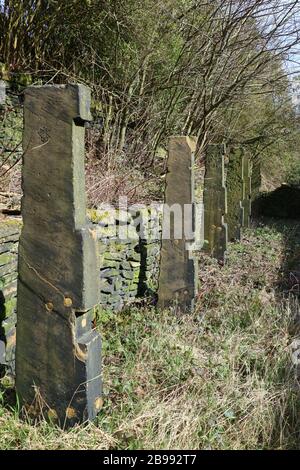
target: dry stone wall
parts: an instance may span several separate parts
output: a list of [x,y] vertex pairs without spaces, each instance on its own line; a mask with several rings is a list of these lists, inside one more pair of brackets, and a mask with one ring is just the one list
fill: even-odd
[[18,241],[20,233],[20,223],[16,221],[0,224],[0,364],[6,365],[10,372],[14,372],[14,362],[15,344],[16,306],[17,284],[17,257]]
[[100,273],[100,306],[118,310],[138,297],[147,296],[155,298],[158,286],[161,234],[162,207],[158,206],[155,210],[142,209],[133,211],[126,211],[118,210],[113,218],[105,209],[94,211],[92,218],[97,227]]

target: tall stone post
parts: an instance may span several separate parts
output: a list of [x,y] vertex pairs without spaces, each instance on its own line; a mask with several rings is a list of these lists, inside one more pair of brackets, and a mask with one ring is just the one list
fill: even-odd
[[242,203],[243,209],[243,221],[242,226],[246,228],[250,228],[251,208],[251,165],[249,157],[246,153],[243,156],[243,199]]
[[164,210],[163,211],[163,228],[158,295],[158,306],[162,308],[174,305],[182,310],[189,310],[193,308],[194,300],[197,290],[197,261],[194,257],[191,250],[194,241],[195,223],[194,184],[194,153],[196,149],[196,139],[192,137],[179,136],[170,138],[169,143]]
[[251,184],[252,188],[251,189],[251,201],[258,197],[261,190],[262,181],[261,170],[261,165],[260,156],[255,156],[257,157],[252,157],[252,165]]
[[227,211],[226,220],[228,227],[228,241],[240,240],[241,236],[241,231],[244,215],[244,209],[242,204],[243,198],[243,149],[236,147],[234,147],[229,150],[229,160],[227,170],[226,186],[227,188]]
[[42,413],[65,428],[94,418],[102,404],[100,372],[100,338],[93,324],[99,292],[95,233],[87,223],[86,210],[84,168],[84,122],[90,120],[90,90],[81,85],[31,87],[26,89],[24,108],[24,133],[23,144],[24,152],[22,182],[23,191],[22,210],[24,224],[20,238],[18,266],[19,274],[17,308],[16,385],[18,395],[27,412],[34,416]]
[[219,145],[209,145],[206,154],[205,176],[204,185],[204,193],[203,197],[204,201],[204,250],[211,256],[221,261],[224,261],[227,248],[227,225],[224,220],[227,210],[227,198],[225,182],[224,167],[224,147]]

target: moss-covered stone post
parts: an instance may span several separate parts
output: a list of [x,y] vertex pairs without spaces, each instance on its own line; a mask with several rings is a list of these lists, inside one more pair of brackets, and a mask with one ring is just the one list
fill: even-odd
[[23,144],[24,152],[22,182],[23,191],[22,210],[24,225],[20,236],[18,266],[19,274],[17,308],[16,385],[18,396],[29,414],[35,416],[41,413],[61,426],[68,427],[94,418],[102,405],[100,373],[100,336],[94,328],[95,308],[98,303],[99,288],[95,233],[87,222],[86,212],[84,168],[84,123],[90,120],[90,90],[81,85],[30,87],[26,89],[24,108],[24,133]]
[[[197,262],[190,248],[194,241],[195,221],[194,192],[194,153],[196,149],[196,139],[191,137],[179,136],[170,138],[169,143],[165,197],[165,202],[163,212],[163,228],[158,295],[158,304],[160,308],[175,306],[181,310],[189,310],[193,308],[194,300],[197,290]],[[185,229],[188,225],[193,229],[189,231]],[[166,229],[169,224],[169,237]]]
[[243,150],[238,147],[233,147],[229,149],[229,158],[227,170],[226,186],[227,190],[227,211],[226,220],[228,227],[228,240],[231,241],[240,240],[241,236],[241,231],[244,215],[244,209],[242,204],[243,198]]
[[242,226],[246,228],[250,228],[251,208],[251,164],[250,159],[248,154],[244,154],[243,157],[243,200],[242,204],[243,210],[243,219]]
[[224,166],[224,154],[225,150],[224,146],[216,145],[209,145],[206,154],[205,169],[204,192],[203,196],[204,204],[204,245],[203,249],[211,256],[221,261],[224,261],[227,248],[227,225],[224,220],[227,210],[227,199],[225,183]]

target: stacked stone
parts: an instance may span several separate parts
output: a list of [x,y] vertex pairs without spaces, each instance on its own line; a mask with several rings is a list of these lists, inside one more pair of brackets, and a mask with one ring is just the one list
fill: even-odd
[[139,296],[155,296],[158,289],[159,274],[161,241],[162,233],[162,207],[161,205],[152,210],[145,210],[142,215],[144,231],[140,235],[140,246],[139,250],[141,255],[141,263],[139,285],[139,290],[138,292]]
[[15,344],[16,332],[15,326],[16,324],[16,306],[17,284],[17,257],[18,243],[20,232],[20,223],[11,221],[7,223],[1,223],[0,228],[0,364],[5,366],[13,373],[14,367]]
[[139,240],[133,222],[131,215],[125,211],[118,211],[116,217],[112,217],[111,214],[100,211],[97,212],[101,219],[97,226],[98,246],[100,270],[100,305],[106,308],[110,308],[116,310],[120,310],[128,300],[133,298],[137,295],[141,260],[140,253],[138,252],[139,244]]
[[155,212],[144,209],[131,211],[117,210],[113,214],[100,207],[92,217],[93,222],[97,224],[97,231],[100,272],[100,305],[105,308],[120,310],[127,304],[131,302],[137,297],[143,295],[150,295],[156,293],[158,282],[160,248],[161,226],[161,218],[159,210]]

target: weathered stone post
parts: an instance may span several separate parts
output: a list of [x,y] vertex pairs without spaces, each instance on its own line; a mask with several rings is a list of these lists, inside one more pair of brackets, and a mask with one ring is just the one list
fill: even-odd
[[226,186],[227,188],[227,211],[226,220],[228,227],[228,241],[240,240],[241,236],[241,227],[243,222],[244,212],[242,203],[243,199],[243,149],[236,147],[234,147],[229,150],[229,160],[227,170]]
[[158,296],[158,305],[162,308],[174,305],[183,310],[193,309],[194,301],[197,290],[197,262],[194,258],[190,247],[194,241],[195,221],[194,192],[194,153],[196,149],[196,138],[179,136],[170,138],[169,145],[164,209],[163,214],[163,229],[160,268]]
[[251,195],[251,201],[258,197],[260,192],[262,183],[261,169],[261,165],[260,156],[255,156],[257,157],[252,159],[252,165],[251,184],[252,188]]
[[206,154],[204,189],[203,199],[204,197],[204,250],[211,256],[221,261],[224,261],[227,248],[227,225],[224,221],[227,210],[227,199],[225,183],[224,166],[224,147],[219,145],[209,145]]
[[246,153],[243,156],[243,200],[242,204],[243,210],[243,221],[242,226],[246,228],[250,228],[251,208],[251,165],[249,157]]
[[61,425],[67,427],[94,418],[101,406],[100,355],[100,338],[93,326],[94,318],[99,292],[95,233],[86,222],[84,163],[84,122],[90,120],[90,90],[82,85],[28,87],[25,93],[23,146],[24,150],[22,184],[23,188],[22,211],[24,224],[20,238],[18,267],[19,273],[17,309],[16,384],[18,396],[28,412],[34,416],[42,413]]

